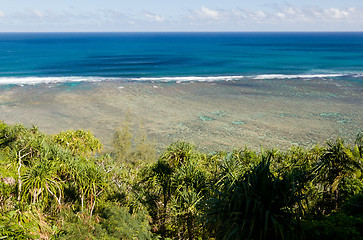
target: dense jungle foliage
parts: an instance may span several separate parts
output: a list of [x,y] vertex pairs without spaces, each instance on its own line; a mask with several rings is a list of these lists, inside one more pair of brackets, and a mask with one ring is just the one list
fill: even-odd
[[36,127],[28,128],[21,125],[10,125],[0,122],[0,239],[330,239],[363,239],[363,178],[362,174],[363,132],[359,133],[355,141],[349,144],[340,138],[310,149],[292,147],[286,151],[273,149],[256,152],[246,148],[227,152],[221,151],[208,154],[199,153],[191,144],[184,142],[172,143],[158,158],[154,146],[150,145],[143,133],[134,138],[129,124],[125,124],[115,132],[112,152],[104,153],[100,142],[89,132],[81,130],[71,130],[52,135],[43,134]]

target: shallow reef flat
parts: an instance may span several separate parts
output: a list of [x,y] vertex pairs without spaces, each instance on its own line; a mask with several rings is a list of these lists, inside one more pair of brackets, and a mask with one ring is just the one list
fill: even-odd
[[160,150],[174,141],[183,140],[191,142],[207,152],[213,150],[229,150],[233,148],[248,146],[254,149],[276,147],[284,149],[294,145],[308,147],[330,138],[343,137],[347,139],[353,139],[359,131],[363,129],[363,84],[345,79],[306,79],[244,79],[236,81],[206,82],[186,82],[182,83],[170,82],[130,82],[114,81],[42,84],[21,86],[15,85],[0,86],[0,119],[10,124],[21,123],[27,126],[37,125],[43,132],[54,133],[68,129],[87,129],[93,131],[109,149],[115,128],[121,125],[127,113],[131,113],[133,123],[137,128],[140,124],[145,130],[149,138],[154,140]]

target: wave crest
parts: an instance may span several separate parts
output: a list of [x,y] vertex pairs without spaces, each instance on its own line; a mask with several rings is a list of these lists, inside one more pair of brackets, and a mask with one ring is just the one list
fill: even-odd
[[353,78],[359,78],[363,76],[362,74],[308,74],[296,75],[274,74],[261,74],[263,75],[242,76],[244,75],[230,76],[188,76],[166,77],[135,77],[131,78],[123,77],[109,77],[87,76],[80,76],[58,77],[0,77],[0,85],[8,85],[12,84],[19,85],[26,85],[45,84],[56,83],[79,82],[90,82],[113,81],[145,82],[174,82],[178,83],[183,82],[209,82],[232,81],[236,81],[244,79],[261,80],[286,79],[301,79],[324,78],[333,78],[349,76]]

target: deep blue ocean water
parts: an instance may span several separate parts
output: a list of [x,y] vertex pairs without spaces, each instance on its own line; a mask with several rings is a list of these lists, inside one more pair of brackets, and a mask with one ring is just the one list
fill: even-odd
[[340,78],[363,82],[363,33],[344,33],[0,33],[0,84],[17,84],[45,82],[80,81],[118,80],[131,81],[210,81],[237,80],[242,78],[263,79],[284,78],[288,79],[311,78]]

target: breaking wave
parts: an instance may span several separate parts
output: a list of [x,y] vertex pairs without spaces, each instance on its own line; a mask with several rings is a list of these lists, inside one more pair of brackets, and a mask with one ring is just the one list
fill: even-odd
[[260,75],[256,75],[246,76],[241,75],[235,76],[188,76],[166,77],[134,77],[130,78],[124,77],[109,77],[87,76],[80,76],[58,77],[0,77],[0,85],[9,85],[13,84],[18,85],[24,85],[47,84],[56,83],[79,82],[91,82],[114,81],[141,82],[174,82],[178,83],[185,82],[211,82],[232,81],[236,81],[244,79],[259,80],[287,79],[305,79],[332,78],[345,77],[358,78],[363,77],[363,74],[308,74],[296,75],[274,74],[264,74]]

